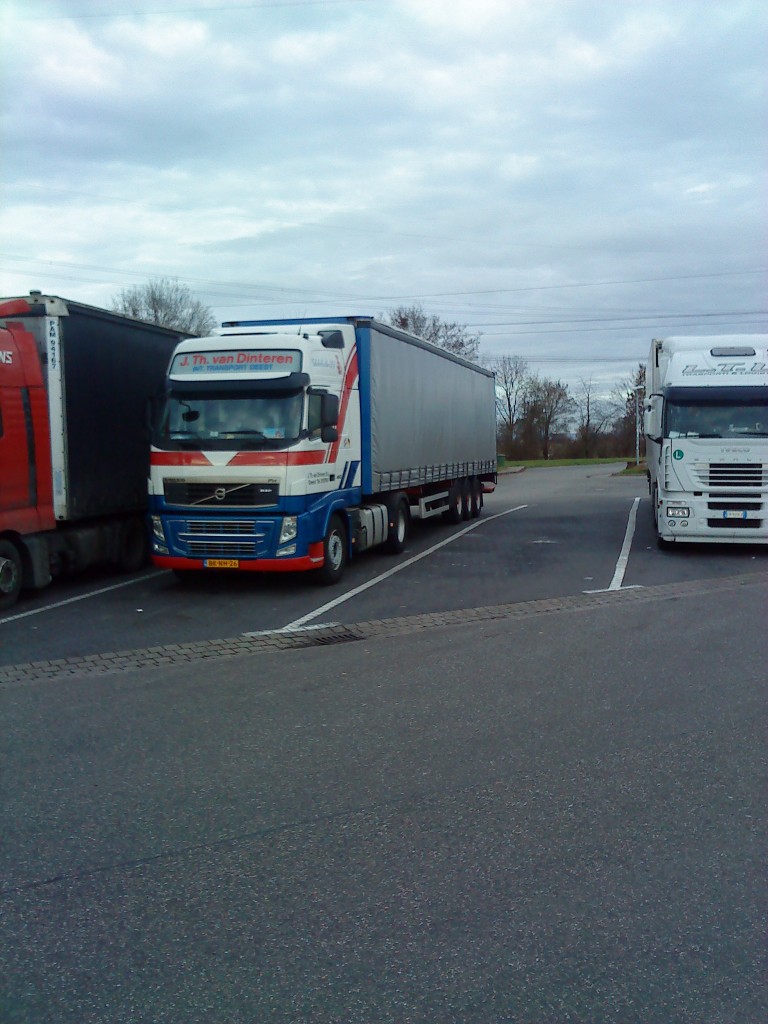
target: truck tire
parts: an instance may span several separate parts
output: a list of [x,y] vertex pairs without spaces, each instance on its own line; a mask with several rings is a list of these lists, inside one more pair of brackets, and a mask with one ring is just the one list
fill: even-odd
[[463,520],[464,496],[462,481],[456,480],[451,485],[449,493],[449,503],[448,507],[442,514],[445,521],[451,524],[458,524]]
[[316,581],[322,585],[332,585],[337,583],[342,577],[347,561],[347,533],[344,524],[339,516],[333,515],[330,520],[323,543],[324,562],[322,567],[316,571]]
[[21,554],[15,545],[7,540],[0,540],[0,609],[6,609],[15,604],[21,591],[23,579],[23,566]]
[[388,535],[382,549],[387,553],[396,554],[400,553],[405,549],[410,531],[410,507],[407,497],[400,492],[387,501],[388,517]]
[[478,518],[482,510],[483,502],[482,483],[478,478],[474,477],[470,483],[470,514],[471,518]]
[[471,483],[469,479],[465,479],[461,482],[462,486],[462,513],[461,517],[464,522],[471,518]]

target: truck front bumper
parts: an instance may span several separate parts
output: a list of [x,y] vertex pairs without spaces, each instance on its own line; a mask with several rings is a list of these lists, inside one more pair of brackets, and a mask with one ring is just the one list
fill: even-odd
[[658,530],[660,538],[664,541],[710,543],[722,542],[748,544],[768,544],[768,509],[765,495],[752,495],[748,496],[719,494],[715,495],[685,495],[663,498],[658,509]]
[[152,512],[150,516],[152,539],[152,561],[159,567],[174,569],[233,570],[257,572],[291,572],[315,569],[323,565],[323,542],[312,535],[313,524],[309,516],[196,516]]
[[156,567],[175,571],[194,570],[212,571],[287,572],[308,571],[320,568],[324,564],[323,542],[310,545],[307,555],[295,557],[244,559],[200,558],[192,558],[152,553],[152,562]]

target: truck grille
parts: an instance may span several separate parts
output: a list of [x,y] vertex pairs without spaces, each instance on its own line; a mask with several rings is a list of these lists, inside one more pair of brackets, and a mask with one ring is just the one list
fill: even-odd
[[270,539],[279,521],[251,521],[234,519],[190,519],[185,522],[179,520],[176,542],[188,557],[201,558],[222,558],[243,559],[264,557],[269,549]]
[[256,541],[249,542],[206,539],[208,540],[190,540],[187,545],[190,557],[203,558],[251,558],[256,557],[257,553]]
[[702,489],[730,487],[734,488],[747,487],[754,489],[768,487],[768,467],[761,464],[737,464],[725,463],[719,464],[695,463],[692,470],[692,475],[698,486]]
[[242,484],[230,481],[225,483],[190,481],[178,479],[164,479],[164,493],[166,502],[171,505],[200,508],[254,508],[273,507],[278,504],[279,487],[275,484],[250,483]]
[[239,536],[254,535],[256,531],[256,525],[255,521],[237,520],[193,520],[188,522],[186,532],[190,535],[232,535]]

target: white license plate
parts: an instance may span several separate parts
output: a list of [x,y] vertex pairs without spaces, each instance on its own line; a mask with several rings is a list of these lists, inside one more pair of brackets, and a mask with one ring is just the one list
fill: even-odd
[[747,514],[746,510],[742,511],[736,510],[727,510],[723,512],[723,519],[747,519]]

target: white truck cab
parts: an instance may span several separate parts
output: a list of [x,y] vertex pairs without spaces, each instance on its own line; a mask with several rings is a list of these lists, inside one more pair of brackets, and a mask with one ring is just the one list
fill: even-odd
[[652,342],[648,367],[644,422],[649,482],[656,531],[660,546],[681,542],[768,543],[768,335],[731,335],[707,337],[676,337]]

